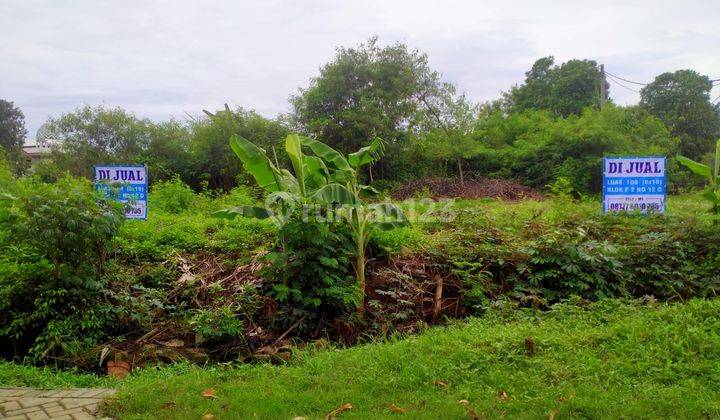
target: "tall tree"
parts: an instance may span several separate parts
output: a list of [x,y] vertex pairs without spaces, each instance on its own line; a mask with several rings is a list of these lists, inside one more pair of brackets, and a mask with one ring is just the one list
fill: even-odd
[[148,126],[150,139],[145,149],[142,153],[144,163],[147,165],[153,180],[167,180],[177,175],[186,183],[193,179],[192,165],[188,163],[192,160],[190,148],[191,136],[188,123],[172,120],[166,122],[154,123]]
[[249,140],[259,147],[264,149],[272,156],[276,155],[274,148],[282,149],[282,143],[278,142],[287,135],[288,129],[280,122],[265,118],[254,111],[240,108],[232,111],[226,104],[224,109],[215,112],[205,111],[207,117],[192,124],[192,138],[190,146],[193,169],[196,179],[189,181],[190,185],[197,187],[199,180],[206,181],[210,189],[221,189],[228,190],[237,185],[238,181],[245,182],[249,180],[239,161],[235,157],[227,154],[228,140],[233,134],[241,136]]
[[715,141],[720,134],[720,115],[717,107],[710,102],[710,92],[713,86],[712,81],[706,76],[701,75],[692,70],[680,70],[671,73],[667,72],[657,76],[653,82],[641,89],[641,98],[640,105],[662,120],[670,130],[672,134],[680,138],[680,153],[693,159],[699,159],[702,155],[712,151]]
[[101,106],[95,107],[85,106],[55,118],[50,118],[46,124],[45,131],[49,137],[61,141],[53,153],[53,159],[61,170],[67,170],[78,176],[92,177],[92,165],[104,163],[144,163],[142,153],[151,141],[151,128],[153,124],[150,120],[141,120],[121,108],[108,109]]
[[19,108],[15,107],[13,102],[2,100],[0,98],[0,146],[9,159],[15,164],[17,170],[23,170],[25,161],[22,158],[22,148],[27,131],[25,127],[24,116],[22,112]]
[[579,115],[585,107],[599,105],[599,90],[601,75],[596,62],[592,60],[570,60],[558,66],[554,64],[554,57],[550,56],[538,59],[529,71],[525,73],[526,78],[523,84],[513,87],[505,96],[506,105],[512,113],[530,109],[548,110],[560,116]]
[[301,129],[314,135],[331,146],[347,153],[367,144],[376,137],[385,139],[387,156],[394,156],[406,141],[410,131],[420,117],[419,110],[441,89],[440,75],[429,68],[426,55],[399,43],[383,47],[379,45],[377,37],[373,37],[369,41],[354,48],[339,48],[334,60],[322,67],[319,76],[311,80],[310,86],[291,99],[295,117]]
[[461,185],[464,184],[464,175],[463,164],[465,160],[475,157],[482,150],[481,143],[473,137],[474,126],[477,120],[478,106],[472,103],[463,95],[457,95],[453,86],[447,85],[437,92],[433,101],[424,100],[426,106],[425,111],[427,115],[425,121],[430,123],[421,125],[423,131],[420,137],[422,141],[420,145],[424,155],[432,160],[440,160],[446,163],[452,160],[456,165]]

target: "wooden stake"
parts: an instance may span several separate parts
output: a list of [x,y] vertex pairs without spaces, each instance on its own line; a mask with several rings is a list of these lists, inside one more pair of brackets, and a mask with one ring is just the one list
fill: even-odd
[[435,295],[434,310],[433,315],[436,320],[439,317],[442,307],[443,280],[441,276],[436,275],[436,286]]

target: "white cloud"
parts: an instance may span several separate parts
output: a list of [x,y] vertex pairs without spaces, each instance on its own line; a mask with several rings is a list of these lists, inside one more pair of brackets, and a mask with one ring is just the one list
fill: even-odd
[[[395,0],[347,1],[180,1],[53,1],[3,0],[0,4],[0,97],[16,102],[24,110],[31,134],[51,115],[58,115],[84,103],[122,106],[142,116],[161,120],[199,112],[203,107],[220,108],[224,102],[256,109],[268,117],[289,110],[287,98],[317,74],[320,66],[332,58],[336,46],[358,44],[376,33],[384,44],[399,40],[428,53],[431,65],[477,101],[496,98],[511,85],[522,81],[523,73],[541,56],[554,55],[559,62],[572,58],[590,58],[604,63],[609,71],[632,80],[649,81],[658,73],[689,67],[716,78],[720,78],[720,12],[703,1],[612,1],[588,3],[576,1],[504,1],[500,2]],[[618,103],[635,103],[639,95],[612,83],[611,95]]]

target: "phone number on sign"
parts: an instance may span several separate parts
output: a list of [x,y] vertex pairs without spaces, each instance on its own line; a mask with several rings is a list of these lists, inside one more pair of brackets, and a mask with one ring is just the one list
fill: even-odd
[[607,206],[609,210],[621,210],[625,211],[630,210],[660,210],[662,206],[662,203],[655,202],[651,203],[611,203]]
[[141,207],[125,206],[124,211],[125,215],[128,215],[139,216],[143,215],[143,210],[145,210]]

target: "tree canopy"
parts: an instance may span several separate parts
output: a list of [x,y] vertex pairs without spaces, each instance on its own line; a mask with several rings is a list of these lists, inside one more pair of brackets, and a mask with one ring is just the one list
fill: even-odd
[[574,115],[579,115],[586,107],[599,105],[599,89],[601,76],[597,64],[594,60],[570,60],[560,65],[555,65],[554,57],[550,56],[538,59],[529,71],[525,73],[526,78],[523,84],[513,87],[505,96],[506,105],[511,112],[519,112],[529,109],[548,110],[555,114],[563,116]]
[[44,127],[48,135],[60,141],[53,151],[53,163],[55,172],[67,171],[76,175],[92,177],[92,165],[104,163],[141,163],[147,165],[154,181],[168,180],[177,175],[186,183],[198,189],[203,187],[230,190],[246,177],[239,163],[227,153],[228,139],[232,134],[240,134],[262,147],[271,149],[275,142],[287,133],[287,128],[280,122],[267,119],[254,112],[239,108],[233,111],[228,107],[216,112],[205,111],[204,115],[187,122],[174,121],[158,122],[140,118],[120,108],[90,107],[86,106],[50,120]]
[[150,127],[153,123],[148,120],[141,120],[121,108],[110,108],[85,106],[55,118],[50,118],[45,128],[47,135],[60,141],[59,145],[54,151],[54,161],[62,170],[66,170],[76,175],[88,177],[92,176],[92,165],[102,163],[135,163],[142,150],[146,149],[151,140],[151,132]]
[[0,99],[0,147],[8,157],[8,158],[14,162],[17,169],[23,170],[22,148],[27,132],[25,128],[24,117],[22,111],[11,102]]
[[654,81],[641,89],[641,98],[640,105],[662,120],[674,135],[680,137],[680,150],[684,155],[697,160],[704,154],[712,151],[715,141],[720,134],[720,115],[717,107],[710,102],[710,92],[713,86],[711,79],[692,70],[679,70],[674,72],[664,73],[656,77]]
[[[446,101],[445,96],[456,94],[453,85],[442,82],[439,73],[429,67],[426,55],[401,43],[381,47],[376,36],[367,42],[353,48],[339,48],[334,59],[321,68],[319,76],[311,80],[310,86],[291,99],[294,109],[294,115],[300,129],[315,136],[324,142],[346,153],[366,145],[373,139],[379,137],[386,142],[387,156],[399,156],[407,146],[410,134],[421,126],[439,128],[433,115]],[[394,165],[386,159],[379,162],[380,170],[389,173],[397,173],[402,165]]]
[[[595,60],[575,59],[558,64],[552,56],[537,59],[521,84],[513,87],[499,100],[478,105],[472,101],[428,65],[428,56],[401,43],[381,45],[375,36],[359,46],[338,48],[335,57],[322,67],[309,86],[291,98],[292,113],[271,119],[245,108],[210,110],[184,121],[157,122],[137,117],[124,109],[86,106],[49,120],[43,127],[46,136],[62,141],[53,153],[50,171],[35,170],[44,174],[65,171],[90,178],[94,163],[143,163],[149,166],[152,181],[171,179],[176,176],[195,189],[229,190],[239,184],[251,184],[252,180],[228,151],[228,139],[235,133],[263,149],[278,167],[292,167],[277,140],[296,130],[345,153],[366,147],[380,138],[385,157],[364,167],[358,177],[382,187],[426,176],[473,176],[514,178],[539,189],[562,179],[579,193],[599,192],[600,160],[606,154],[658,154],[673,156],[678,153],[707,163],[713,142],[720,136],[720,113],[710,101],[711,80],[689,69],[662,74],[642,90],[640,106],[615,106],[610,99],[603,109],[598,106],[601,75]],[[2,102],[4,132],[12,125],[14,136],[3,135],[4,148],[22,145],[22,114],[8,102]]]
[[[206,117],[192,123],[190,149],[194,175],[200,179],[207,182],[209,187],[228,190],[237,185],[239,179],[246,182],[250,180],[239,162],[235,157],[228,153],[228,139],[234,134],[241,136],[248,139],[274,156],[273,147],[282,148],[280,140],[290,131],[278,121],[267,119],[253,111],[248,111],[241,108],[232,111],[226,104],[224,109],[214,112],[205,111]],[[196,180],[190,185],[197,186]]]
[[498,110],[487,118],[479,120],[474,135],[483,142],[484,148],[471,163],[470,170],[496,177],[513,178],[533,187],[542,188],[560,178],[565,178],[575,191],[582,193],[596,193],[600,191],[602,170],[601,163],[603,156],[613,154],[645,155],[662,154],[673,156],[677,151],[677,141],[658,118],[637,107],[619,107],[610,105],[602,109],[588,108],[579,116],[572,115],[566,118],[557,118],[547,111],[530,110],[507,115]]
[[478,155],[483,145],[472,136],[478,113],[478,107],[467,100],[464,95],[457,96],[453,89],[446,88],[438,93],[436,104],[428,104],[426,111],[428,116],[425,120],[431,122],[419,136],[421,140],[420,145],[423,155],[431,160],[438,160],[446,164],[450,161],[455,161],[460,182],[464,184],[463,162]]

